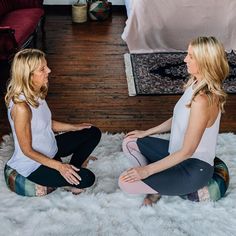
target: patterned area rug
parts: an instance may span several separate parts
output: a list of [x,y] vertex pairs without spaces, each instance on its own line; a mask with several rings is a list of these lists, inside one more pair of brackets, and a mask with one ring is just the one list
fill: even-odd
[[[126,69],[126,73],[129,93],[130,96],[141,95],[151,95],[174,94],[183,94],[183,85],[188,81],[188,75],[186,65],[184,62],[184,60],[186,53],[182,52],[174,53],[162,52],[160,53],[136,54],[125,54],[124,56]],[[224,81],[224,89],[229,93],[236,93],[236,54],[233,52],[227,54],[228,59],[230,67],[230,74],[228,78]]]

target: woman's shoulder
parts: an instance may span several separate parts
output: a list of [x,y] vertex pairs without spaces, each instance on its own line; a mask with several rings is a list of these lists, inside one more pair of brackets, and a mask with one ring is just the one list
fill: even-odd
[[28,114],[32,112],[31,111],[30,107],[27,103],[26,101],[21,101],[23,102],[18,102],[13,105],[12,112],[14,113],[18,113],[16,114],[22,115],[28,113]]
[[15,94],[15,95],[11,97],[10,102],[11,105],[14,106],[19,103],[25,102],[26,100],[25,95],[22,93],[18,94]]
[[31,110],[29,106],[26,101],[22,101],[24,102],[19,102],[15,104],[14,105],[11,110],[11,116],[12,120],[16,121],[21,122],[24,120],[30,120],[32,116]]
[[219,97],[217,95],[213,95],[211,96],[204,92],[199,92],[194,98],[192,102],[191,107],[193,107],[197,109],[205,110],[209,112],[210,111],[216,109],[218,110],[219,108]]
[[201,92],[197,94],[194,98],[192,102],[192,106],[200,108],[209,108],[210,104],[209,102],[209,98],[207,94],[203,92]]

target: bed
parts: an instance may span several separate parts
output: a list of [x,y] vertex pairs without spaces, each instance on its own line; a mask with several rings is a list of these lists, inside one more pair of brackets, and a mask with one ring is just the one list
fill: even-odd
[[236,0],[177,0],[125,0],[128,18],[126,24],[122,37],[127,44],[130,53],[144,53],[166,51],[170,52],[175,51],[185,51],[190,40],[200,35],[213,36],[217,37],[224,45],[227,51],[236,49]]

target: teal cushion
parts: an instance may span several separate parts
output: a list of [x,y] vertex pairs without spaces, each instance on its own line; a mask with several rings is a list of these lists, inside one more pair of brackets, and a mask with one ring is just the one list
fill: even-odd
[[229,185],[229,172],[227,167],[225,163],[220,159],[216,157],[215,156],[214,163],[214,170],[213,177],[209,180],[208,184],[204,187],[195,192],[191,193],[181,196],[182,198],[197,202],[206,201],[216,201],[223,197],[225,194]]
[[37,184],[29,180],[18,173],[18,172],[7,165],[6,164],[4,171],[5,179],[6,183],[10,190],[20,195],[25,196],[34,197],[39,196],[43,196],[55,190],[57,188],[48,187],[40,185]]

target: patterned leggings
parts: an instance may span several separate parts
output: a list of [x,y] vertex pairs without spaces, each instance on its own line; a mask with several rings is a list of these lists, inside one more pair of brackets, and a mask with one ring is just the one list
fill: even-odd
[[[199,189],[206,185],[210,178],[212,177],[214,168],[209,164],[205,162],[194,158],[190,158],[172,167],[165,170],[152,175],[145,179],[131,183],[123,182],[119,177],[119,185],[122,190],[126,192],[135,194],[139,193],[146,194],[158,193],[162,195],[178,196],[194,192]],[[133,139],[128,137],[124,139],[123,146],[123,150],[131,162],[134,167],[140,166],[144,166],[150,163],[153,163],[158,161],[169,155],[168,150],[169,145],[169,141],[163,139],[151,137],[147,137],[139,139]]]

